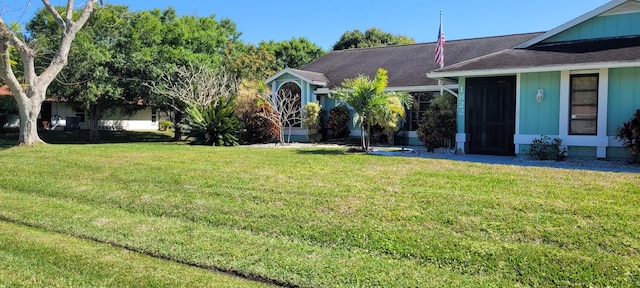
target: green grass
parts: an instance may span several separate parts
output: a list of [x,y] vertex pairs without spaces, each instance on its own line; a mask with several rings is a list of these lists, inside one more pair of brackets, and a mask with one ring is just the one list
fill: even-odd
[[0,222],[0,273],[0,287],[76,287],[80,286],[91,287],[177,287],[181,286],[196,287],[251,287],[258,286],[256,283],[169,261],[155,258],[119,248],[90,241],[4,222]]
[[[192,146],[169,143],[131,143],[91,145],[52,145],[11,148],[0,151],[0,217],[49,231],[110,244],[161,258],[301,286],[384,286],[407,287],[444,286],[640,286],[640,176],[636,173],[621,173],[483,164],[430,159],[373,156],[349,153],[339,149],[258,149],[243,147],[220,148]],[[71,268],[67,285],[81,287],[90,276],[76,275]],[[18,254],[27,259],[31,257],[28,249]],[[125,253],[114,248],[113,254]]]

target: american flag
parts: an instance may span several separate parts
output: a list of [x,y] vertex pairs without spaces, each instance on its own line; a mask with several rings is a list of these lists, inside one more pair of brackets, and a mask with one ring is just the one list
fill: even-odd
[[444,47],[446,42],[445,39],[444,33],[442,29],[442,21],[441,21],[439,30],[438,34],[438,38],[436,42],[435,59],[434,58],[435,63],[439,64],[439,68],[443,68],[444,66]]

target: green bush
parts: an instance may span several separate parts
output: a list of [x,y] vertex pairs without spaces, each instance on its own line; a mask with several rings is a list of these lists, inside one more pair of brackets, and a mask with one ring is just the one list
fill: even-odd
[[332,108],[329,112],[329,118],[327,124],[328,133],[333,135],[334,138],[339,139],[345,138],[349,136],[351,132],[348,125],[349,121],[349,112],[346,106],[337,106]]
[[159,130],[161,131],[165,131],[173,127],[173,123],[171,121],[167,120],[160,120],[158,124],[159,126]]
[[541,135],[541,137],[533,140],[530,147],[528,154],[532,159],[543,160],[552,160],[561,161],[565,159],[567,155],[567,150],[565,147],[561,147],[562,145],[562,141],[560,138],[556,138],[552,139],[545,135]]
[[204,107],[189,107],[187,111],[190,117],[189,122],[191,130],[190,137],[196,137],[195,143],[216,146],[234,146],[239,144],[238,135],[242,126],[242,124],[234,112],[235,96],[228,99],[222,98],[215,103]]
[[308,138],[310,142],[318,142],[322,139],[322,135],[320,132],[321,125],[320,124],[320,119],[321,105],[317,102],[308,102],[304,107],[304,113],[303,122],[308,132]]
[[443,146],[450,147],[455,143],[456,123],[456,98],[448,92],[443,95],[433,99],[427,111],[425,111],[421,119],[416,132],[419,139],[424,143],[426,147],[432,148],[445,147]]

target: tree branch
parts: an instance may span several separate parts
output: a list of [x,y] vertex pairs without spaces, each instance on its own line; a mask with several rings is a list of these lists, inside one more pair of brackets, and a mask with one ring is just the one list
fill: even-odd
[[73,10],[73,8],[74,0],[68,0],[68,2],[66,14],[66,22],[72,22]]
[[[44,4],[47,11],[53,16],[55,20],[63,30],[66,30],[67,26],[66,22],[65,22],[61,16],[52,4],[47,0],[42,0],[43,4]],[[71,9],[73,9],[72,6]],[[72,2],[74,1],[69,1]]]
[[162,86],[156,83],[144,84],[152,89],[154,93],[185,104],[188,106],[194,106],[205,107],[214,104],[222,98],[228,99],[232,96],[237,94],[239,87],[239,82],[232,74],[225,70],[213,70],[203,66],[191,66],[177,68],[174,73],[170,71],[166,71],[161,78]]
[[[78,20],[74,22],[70,20],[63,25],[65,28],[62,33],[62,38],[59,49],[53,58],[50,64],[40,76],[41,77],[41,81],[47,85],[52,82],[55,77],[66,65],[71,44],[77,33],[84,25],[92,13],[97,0],[88,0],[82,13]],[[47,9],[56,19],[57,22],[59,18],[63,23],[64,21],[51,5],[48,0],[42,0],[47,5]],[[67,11],[73,10],[73,7],[67,7]],[[69,6],[74,2],[69,0]]]
[[2,57],[1,64],[3,69],[0,71],[0,75],[2,78],[14,93],[23,92],[23,89],[20,85],[19,81],[15,76],[11,64],[9,47],[13,46],[16,48],[24,62],[25,78],[35,76],[35,69],[29,69],[29,64],[33,62],[28,60],[33,58],[34,52],[22,40],[17,37],[13,31],[9,29],[9,28],[0,17],[0,53],[2,53]]

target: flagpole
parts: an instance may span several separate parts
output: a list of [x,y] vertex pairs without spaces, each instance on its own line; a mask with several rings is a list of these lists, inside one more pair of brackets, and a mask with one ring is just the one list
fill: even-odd
[[443,11],[444,10],[440,9],[440,29],[443,29],[442,24],[442,17]]
[[[444,93],[444,87],[443,82],[440,78],[438,81],[438,85],[439,85],[441,89],[440,90],[440,95],[443,95]],[[440,9],[440,33],[443,33],[442,17],[443,11],[444,10]],[[441,35],[438,35],[438,37],[441,37]]]

